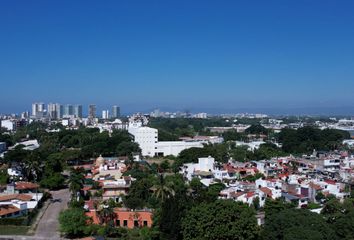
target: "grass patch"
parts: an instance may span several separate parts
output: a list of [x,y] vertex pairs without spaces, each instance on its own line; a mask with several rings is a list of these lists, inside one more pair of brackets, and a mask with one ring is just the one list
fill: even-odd
[[30,226],[13,226],[1,225],[0,228],[0,235],[28,235],[28,232],[30,228]]

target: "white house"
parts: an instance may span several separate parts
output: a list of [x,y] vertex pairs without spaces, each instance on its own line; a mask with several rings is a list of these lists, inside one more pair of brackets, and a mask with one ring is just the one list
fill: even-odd
[[0,125],[2,128],[6,128],[8,131],[12,131],[16,130],[16,125],[15,121],[9,120],[1,120],[1,124]]

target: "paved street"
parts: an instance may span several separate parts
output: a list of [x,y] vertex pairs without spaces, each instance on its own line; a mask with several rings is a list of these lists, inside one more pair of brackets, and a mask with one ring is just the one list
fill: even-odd
[[42,217],[37,227],[35,237],[37,237],[37,239],[41,238],[48,239],[60,239],[58,218],[60,211],[66,208],[67,208],[67,204],[70,198],[70,194],[68,189],[62,189],[64,190],[54,191],[50,192],[52,193],[53,199],[56,199],[61,200],[50,204],[48,208]]
[[37,227],[36,232],[34,236],[0,236],[0,240],[40,240],[60,239],[59,226],[58,217],[61,210],[67,208],[67,204],[70,198],[70,194],[68,189],[65,189],[57,191],[51,191],[53,198],[59,200],[50,204],[40,220]]

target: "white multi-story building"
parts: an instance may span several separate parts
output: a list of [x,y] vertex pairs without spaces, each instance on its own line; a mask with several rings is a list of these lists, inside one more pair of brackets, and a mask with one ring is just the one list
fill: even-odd
[[102,119],[109,119],[109,110],[103,110],[102,113]]
[[63,106],[61,104],[57,103],[53,104],[55,103],[49,103],[47,109],[48,116],[53,119],[58,119],[62,117],[63,115]]
[[83,114],[82,113],[82,105],[77,105],[79,104],[75,105],[74,106],[74,116],[77,118],[82,118]]
[[39,102],[41,103],[36,102],[38,103],[33,103],[32,106],[32,116],[35,117],[43,117],[44,111],[45,111],[45,107],[44,103]]
[[140,149],[141,148],[143,157],[144,156],[155,156],[156,148],[155,148],[158,142],[158,130],[153,128],[139,126],[139,124],[135,125],[130,125],[128,129],[129,133],[133,135],[134,137],[134,141],[139,144]]
[[195,118],[206,119],[207,117],[207,113],[198,113],[192,116]]
[[128,132],[134,136],[134,141],[139,144],[140,149],[141,148],[143,156],[148,156],[152,157],[157,156],[163,156],[172,155],[176,156],[182,151],[189,148],[194,147],[198,147],[202,148],[203,146],[202,142],[176,141],[158,141],[158,129],[142,126],[142,122],[131,122],[128,128]]
[[16,122],[12,120],[1,120],[1,124],[0,125],[2,128],[6,128],[8,131],[12,131],[16,130]]

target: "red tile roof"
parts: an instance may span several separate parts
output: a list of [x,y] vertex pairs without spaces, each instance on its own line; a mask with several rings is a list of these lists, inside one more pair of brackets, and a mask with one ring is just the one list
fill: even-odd
[[254,192],[249,192],[246,194],[246,198],[250,198],[254,196]]
[[19,190],[34,189],[39,188],[39,185],[34,183],[28,182],[16,182],[15,185],[16,183],[15,189]]
[[309,185],[310,187],[316,190],[322,190],[322,187],[319,185],[315,184],[312,182],[310,182]]
[[237,198],[245,194],[245,192],[233,192],[229,194],[231,195],[230,196],[234,198]]
[[29,201],[33,198],[32,197],[31,195],[21,194],[10,194],[8,195],[4,195],[0,196],[0,202],[5,202],[13,200]]
[[337,183],[333,180],[328,180],[330,179],[323,181],[326,182],[328,184],[334,185]]
[[260,190],[266,194],[266,195],[271,197],[272,196],[272,192],[271,189],[270,189],[266,187],[261,187]]
[[20,211],[20,209],[14,206],[10,205],[0,205],[0,216],[3,216],[8,214],[15,213]]

